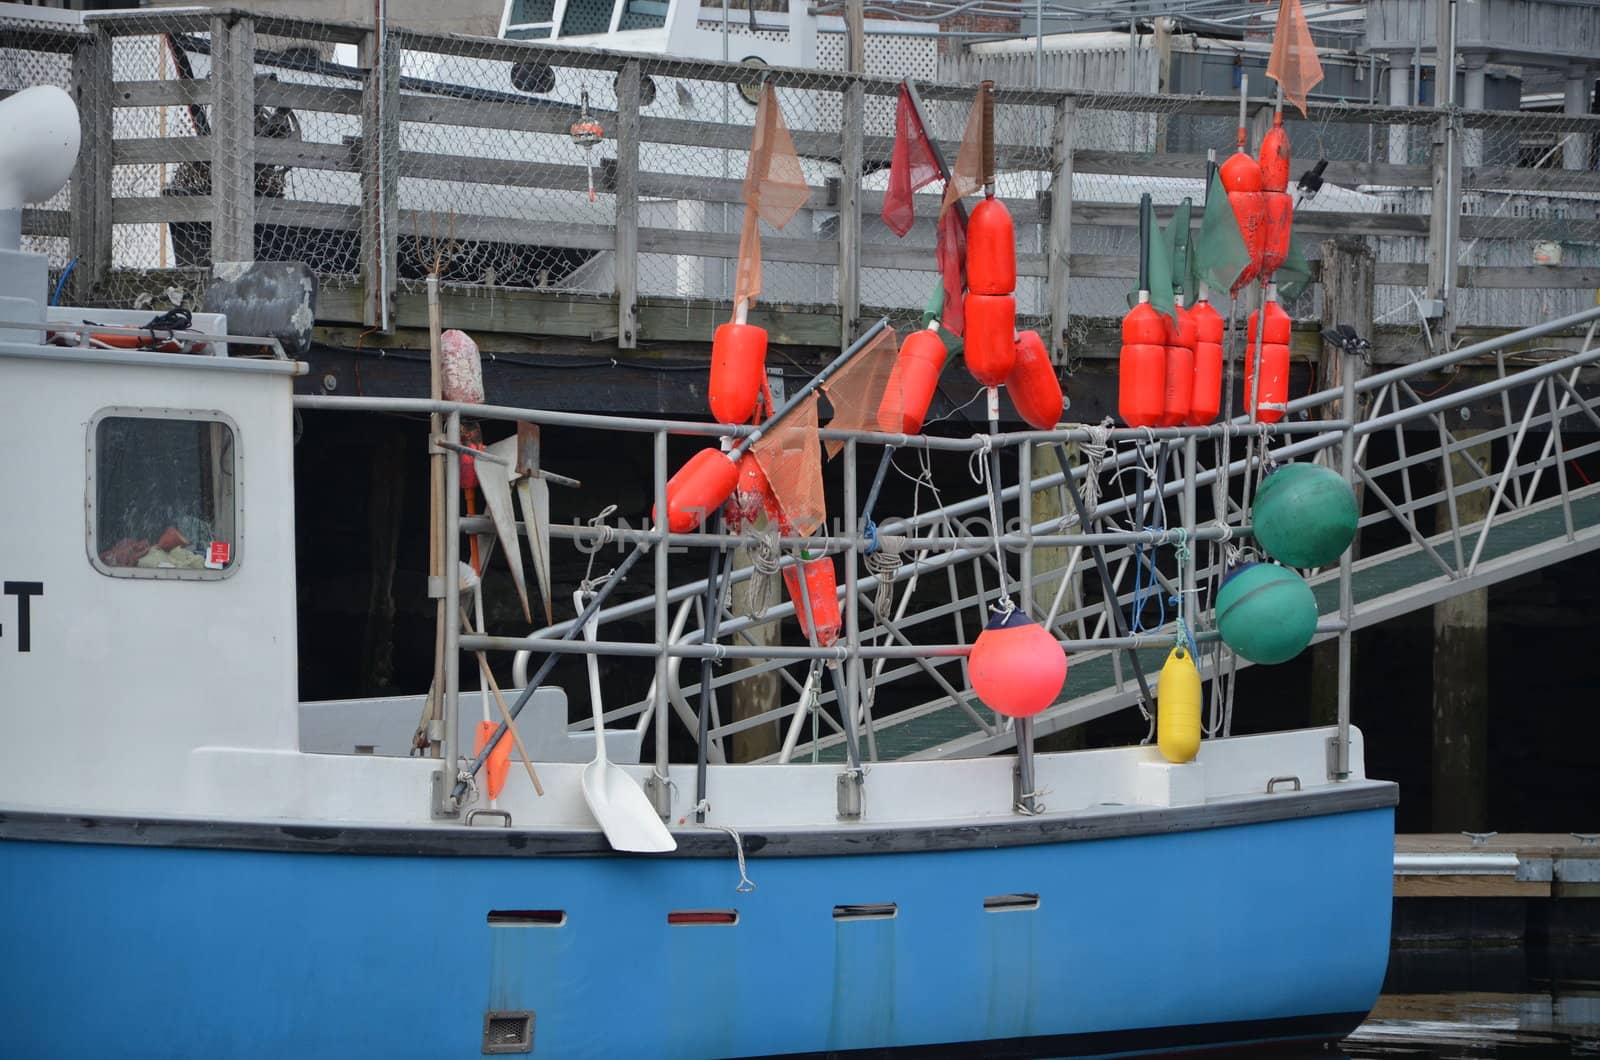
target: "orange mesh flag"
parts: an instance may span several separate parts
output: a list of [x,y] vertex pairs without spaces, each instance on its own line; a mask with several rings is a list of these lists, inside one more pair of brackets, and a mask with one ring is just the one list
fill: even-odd
[[914,224],[914,193],[940,177],[941,173],[930,139],[912,104],[907,86],[901,84],[896,111],[896,136],[892,152],[888,184],[881,213],[883,222],[900,237],[904,237]]
[[1285,98],[1295,105],[1303,115],[1307,115],[1306,100],[1308,93],[1325,78],[1300,0],[1282,0],[1267,72],[1268,76],[1277,80]]
[[812,394],[766,433],[751,448],[766,476],[781,516],[780,523],[787,523],[783,531],[809,536],[821,528],[826,516],[821,473],[821,459],[818,441],[818,395]]
[[950,179],[947,185],[941,209],[941,216],[956,201],[981,189],[983,176],[982,139],[983,117],[982,97],[981,92],[972,105],[955,164],[952,169]]
[[765,84],[758,107],[743,189],[746,208],[741,238],[734,297],[748,306],[761,291],[761,268],[759,218],[781,230],[811,195],[792,138],[785,124],[772,87]]
[[[828,424],[829,428],[900,433],[903,427],[900,391],[895,371],[898,359],[898,343],[893,329],[886,328],[822,386],[833,408],[833,416]],[[845,445],[842,441],[830,440],[824,443],[831,460]]]

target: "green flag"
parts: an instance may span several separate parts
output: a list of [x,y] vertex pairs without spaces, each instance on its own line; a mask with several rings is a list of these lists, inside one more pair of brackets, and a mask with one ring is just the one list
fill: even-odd
[[1289,244],[1285,258],[1273,277],[1277,285],[1281,303],[1291,303],[1305,289],[1311,278],[1311,270],[1300,245],[1297,234],[1291,233]]
[[1212,176],[1200,232],[1194,248],[1195,266],[1199,276],[1215,292],[1231,292],[1251,260],[1243,236],[1218,172]]
[[1177,208],[1165,234],[1166,247],[1171,265],[1171,274],[1175,292],[1184,296],[1186,305],[1195,302],[1195,285],[1190,281],[1191,267],[1190,239],[1191,233],[1192,203],[1186,196]]
[[1176,316],[1173,286],[1173,272],[1166,234],[1154,225],[1152,216],[1152,223],[1148,225],[1149,302],[1157,312],[1172,318],[1176,324]]

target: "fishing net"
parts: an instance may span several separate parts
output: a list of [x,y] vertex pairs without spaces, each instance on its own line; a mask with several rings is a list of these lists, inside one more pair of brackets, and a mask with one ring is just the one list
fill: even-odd
[[1267,74],[1278,81],[1285,98],[1299,109],[1303,115],[1307,115],[1306,101],[1310,90],[1322,81],[1324,76],[1320,60],[1300,0],[1282,0]]
[[981,92],[972,105],[954,166],[942,200],[941,215],[956,201],[979,190],[983,181],[983,156],[982,146],[983,112]]
[[818,397],[814,393],[760,438],[751,449],[766,476],[779,511],[780,530],[786,534],[813,535],[823,525],[826,515],[822,483],[820,450],[818,443]]
[[[831,429],[875,431],[897,433],[902,429],[902,405],[899,382],[896,373],[898,344],[893,328],[886,328],[822,386],[834,410],[828,425]],[[835,457],[845,444],[841,441],[830,440],[825,443],[829,459]]]
[[750,304],[761,290],[760,219],[781,230],[810,197],[810,191],[790,133],[785,124],[772,85],[765,85],[759,102],[742,194],[746,205],[736,274],[735,301]]

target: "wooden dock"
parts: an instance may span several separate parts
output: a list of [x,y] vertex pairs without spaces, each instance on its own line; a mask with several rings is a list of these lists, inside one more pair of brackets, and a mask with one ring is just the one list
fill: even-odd
[[1394,890],[1395,898],[1600,898],[1600,834],[1486,833],[1476,836],[1457,833],[1397,835],[1396,840]]

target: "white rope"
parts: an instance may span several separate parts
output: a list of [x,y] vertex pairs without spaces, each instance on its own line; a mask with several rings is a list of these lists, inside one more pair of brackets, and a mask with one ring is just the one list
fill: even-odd
[[[729,835],[734,844],[740,880],[735,889],[737,893],[752,893],[757,886],[748,877],[744,850],[740,833],[731,826],[702,821],[703,826],[722,831]],[[708,814],[710,810],[709,799],[701,799],[693,811],[697,817]]]

